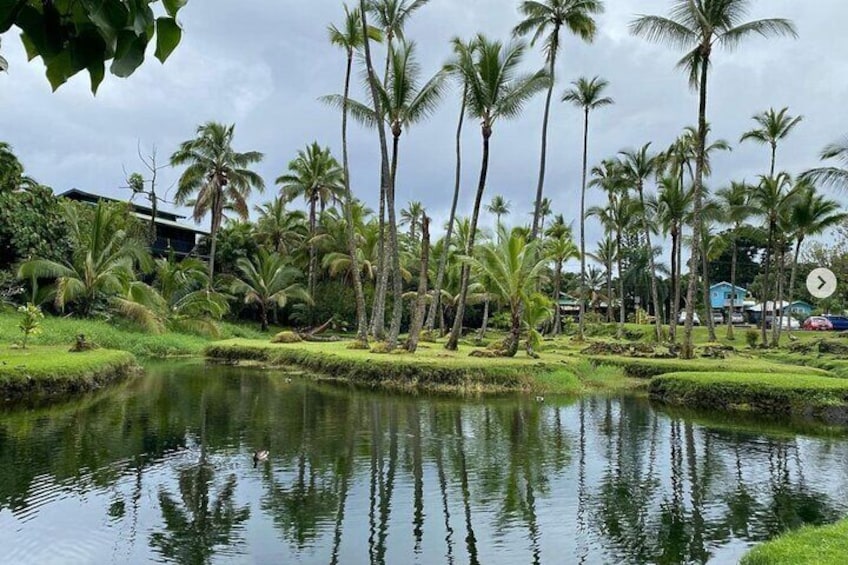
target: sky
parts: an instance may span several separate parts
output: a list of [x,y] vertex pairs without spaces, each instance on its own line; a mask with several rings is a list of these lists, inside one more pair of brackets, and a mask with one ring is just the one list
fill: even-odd
[[[327,26],[343,19],[341,0],[191,0],[181,13],[184,40],[164,66],[151,56],[128,80],[108,75],[95,97],[90,93],[87,75],[78,75],[53,94],[38,60],[28,63],[15,28],[3,36],[2,51],[11,68],[0,76],[0,140],[10,142],[31,177],[59,192],[74,188],[116,198],[128,198],[124,173],[142,170],[136,151],[139,144],[146,153],[155,144],[161,163],[206,120],[236,124],[235,150],[264,152],[265,160],[256,168],[267,182],[266,191],[251,198],[254,205],[270,200],[276,193],[274,182],[297,152],[313,141],[330,147],[341,160],[341,115],[318,98],[342,91],[345,56],[327,41]],[[844,111],[848,93],[848,47],[843,28],[848,14],[845,0],[752,0],[750,18],[785,17],[797,24],[799,39],[753,39],[736,51],[714,53],[708,113],[714,135],[732,142],[734,152],[715,156],[710,187],[717,188],[735,180],[753,180],[768,169],[768,148],[738,141],[741,134],[755,126],[750,117],[768,108],[789,106],[791,114],[804,116],[803,122],[778,150],[778,168],[795,174],[818,165],[820,149],[848,133]],[[592,45],[566,36],[559,59],[548,150],[549,160],[545,193],[568,222],[578,219],[582,148],[582,112],[558,101],[570,82],[581,76],[607,78],[615,105],[592,114],[589,164],[652,141],[654,149],[665,149],[685,127],[697,123],[697,98],[675,65],[681,53],[631,36],[627,27],[637,14],[666,14],[671,0],[608,0]],[[418,199],[440,226],[447,217],[454,184],[454,140],[460,92],[448,89],[438,110],[425,122],[406,131],[401,139],[397,188],[398,207]],[[432,0],[409,22],[406,37],[416,42],[424,79],[435,73],[450,55],[449,39],[482,33],[505,41],[519,18],[517,0]],[[515,120],[497,122],[491,142],[491,161],[485,202],[498,193],[511,202],[513,212],[506,221],[513,224],[530,222],[537,179],[544,96],[538,95]],[[350,133],[352,187],[356,196],[376,209],[379,195],[379,148],[376,132],[353,124]],[[479,125],[468,121],[463,142],[464,166],[459,214],[470,216],[479,169],[481,146]],[[528,72],[544,66],[539,46],[528,50],[524,66]],[[160,172],[160,191],[174,185],[181,171],[168,168]],[[590,219],[586,227],[590,250],[602,234],[602,228]],[[591,190],[588,204],[602,204],[602,193]],[[352,97],[368,101],[360,80]],[[480,223],[492,226],[495,220],[485,215]],[[374,57],[381,61],[384,52],[377,48]]]

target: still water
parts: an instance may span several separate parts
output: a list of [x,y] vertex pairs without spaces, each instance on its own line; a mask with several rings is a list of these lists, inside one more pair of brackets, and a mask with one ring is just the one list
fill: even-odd
[[[709,419],[657,411],[644,399],[594,397],[535,400],[521,397],[468,401],[427,397],[402,397],[353,390],[255,370],[179,363],[151,367],[147,376],[69,403],[39,408],[0,411],[0,563],[370,563],[735,563],[750,545],[805,523],[826,523],[848,513],[848,435],[796,435],[787,428]],[[253,451],[268,449],[269,459],[253,467]]]

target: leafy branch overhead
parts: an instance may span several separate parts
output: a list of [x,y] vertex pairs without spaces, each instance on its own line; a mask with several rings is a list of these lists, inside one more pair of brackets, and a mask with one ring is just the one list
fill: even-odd
[[89,71],[92,90],[95,94],[105,75],[106,62],[111,61],[110,71],[113,75],[124,78],[129,76],[143,63],[148,45],[155,41],[155,57],[164,63],[181,41],[182,31],[176,18],[179,11],[189,0],[160,0],[164,14],[158,17],[152,8],[159,0],[0,0],[0,35],[15,26],[20,29],[22,42],[30,60],[41,57],[46,67],[46,75],[54,91],[71,77],[82,71]]

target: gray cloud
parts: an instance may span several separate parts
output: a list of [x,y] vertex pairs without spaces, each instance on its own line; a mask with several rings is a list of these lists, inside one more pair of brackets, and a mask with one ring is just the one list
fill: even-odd
[[[27,63],[20,42],[8,36],[2,45],[11,69],[0,79],[0,138],[12,143],[32,176],[59,191],[74,187],[120,197],[124,166],[137,170],[136,143],[156,144],[163,159],[203,121],[237,122],[236,149],[264,151],[267,159],[259,168],[270,188],[254,202],[269,199],[273,181],[299,149],[314,139],[340,153],[340,116],[317,100],[322,95],[341,91],[345,56],[326,42],[326,26],[341,19],[339,0],[226,2],[222,0],[192,0],[182,15],[185,31],[184,42],[164,67],[152,58],[128,81],[109,76],[95,98],[90,94],[86,77],[77,77],[52,94],[39,62]],[[848,16],[848,5],[839,0],[795,1],[755,2],[751,17],[787,16],[797,24],[801,39],[754,40],[735,53],[718,52],[713,69],[709,113],[714,134],[735,144],[734,152],[716,158],[711,186],[720,186],[731,179],[754,178],[768,166],[766,148],[737,144],[740,134],[751,126],[750,116],[771,106],[788,106],[806,120],[780,149],[779,166],[795,173],[815,165],[821,147],[845,134],[846,125],[839,120],[848,92],[848,59],[840,25]],[[657,149],[666,147],[684,127],[695,123],[697,99],[674,66],[680,54],[631,36],[626,27],[636,13],[666,13],[668,0],[608,0],[596,42],[590,46],[567,37],[559,64],[557,98],[570,81],[582,75],[607,77],[616,105],[592,115],[591,162],[652,140]],[[446,218],[453,185],[453,138],[459,103],[454,90],[430,120],[405,133],[401,143],[398,202],[418,199],[439,220]],[[406,34],[418,43],[423,72],[434,73],[450,55],[448,40],[454,36],[468,37],[477,32],[506,39],[517,18],[516,0],[432,0],[413,20]],[[513,223],[527,221],[535,190],[543,99],[533,99],[520,119],[496,124],[487,199],[500,193],[513,202]],[[547,191],[557,212],[576,219],[580,178],[581,113],[559,102],[553,107]],[[356,194],[373,206],[377,204],[379,156],[375,134],[354,125],[351,134],[352,180]],[[461,214],[470,213],[479,164],[480,146],[478,124],[467,122]],[[528,53],[527,70],[544,65],[542,54],[536,48]],[[600,237],[600,227],[589,221],[590,242]],[[164,183],[174,182],[179,172],[167,170]]]

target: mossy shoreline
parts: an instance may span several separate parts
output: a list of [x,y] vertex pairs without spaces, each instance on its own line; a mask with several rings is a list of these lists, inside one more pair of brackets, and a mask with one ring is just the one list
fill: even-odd
[[0,352],[0,401],[8,402],[35,401],[58,398],[91,391],[122,380],[140,372],[135,356],[128,352],[104,349],[71,353],[66,347],[50,346],[36,346],[25,349],[13,349],[3,348]]
[[841,565],[845,563],[848,555],[848,518],[837,523],[825,526],[810,526],[786,533],[775,539],[755,547],[746,554],[741,561],[741,565]]

